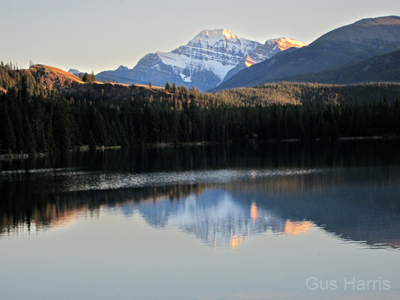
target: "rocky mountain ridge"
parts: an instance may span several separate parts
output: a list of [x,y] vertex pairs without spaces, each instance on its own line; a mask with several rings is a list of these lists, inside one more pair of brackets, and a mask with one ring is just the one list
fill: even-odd
[[[230,71],[234,69],[234,73],[272,57],[276,54],[293,47],[299,48],[307,45],[295,40],[286,38],[270,39],[263,44],[240,37],[225,29],[219,29],[215,30],[203,30],[185,45],[178,48],[170,52],[158,52],[145,55],[132,70],[122,66],[113,71],[105,71],[96,75],[98,80],[118,80],[119,82],[147,84],[150,80],[153,84],[163,86],[167,81],[174,82],[178,85],[194,86],[202,91],[213,88],[224,81]],[[232,71],[228,77],[232,76]]]

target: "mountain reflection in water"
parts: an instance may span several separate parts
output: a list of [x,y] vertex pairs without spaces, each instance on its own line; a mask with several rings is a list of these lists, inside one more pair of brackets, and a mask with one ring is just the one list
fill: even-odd
[[313,227],[319,227],[345,241],[357,241],[372,247],[400,247],[400,166],[397,144],[387,147],[358,145],[343,149],[339,146],[321,149],[296,145],[291,145],[250,149],[224,148],[194,148],[157,150],[158,155],[154,156],[140,152],[136,154],[111,152],[100,154],[99,159],[88,156],[93,165],[79,155],[61,163],[51,162],[33,167],[20,162],[0,170],[0,236],[34,229],[38,232],[53,227],[66,226],[81,217],[96,216],[112,211],[131,217],[138,211],[150,226],[157,228],[176,228],[200,239],[212,247],[237,248],[252,236],[266,232],[290,237],[311,232]]
[[360,170],[342,169],[318,174],[309,173],[293,176],[276,176],[247,178],[224,183],[191,184],[171,185],[125,189],[51,193],[42,198],[34,198],[30,206],[19,207],[15,206],[13,212],[0,214],[2,231],[16,232],[34,227],[38,231],[51,227],[66,226],[80,216],[94,216],[101,217],[100,211],[122,214],[129,218],[138,212],[150,226],[157,228],[177,228],[200,239],[211,247],[236,248],[251,236],[265,232],[294,236],[309,232],[313,226],[318,226],[346,240],[362,242],[374,247],[400,247],[400,216],[398,212],[398,199],[400,171],[396,166],[392,168],[373,168]]
[[257,204],[253,201],[250,206],[245,202],[234,201],[228,192],[223,190],[209,189],[199,196],[192,195],[181,201],[175,201],[171,202],[167,199],[155,202],[142,202],[138,204],[124,205],[121,208],[124,214],[129,216],[137,209],[149,225],[160,228],[166,227],[177,228],[183,231],[194,235],[212,247],[225,247],[236,248],[242,243],[246,241],[248,237],[271,230],[274,233],[286,234],[290,236],[296,235],[307,232],[311,227],[313,223],[307,221],[299,222],[294,222],[284,219],[272,211],[266,210],[262,208],[257,208]]

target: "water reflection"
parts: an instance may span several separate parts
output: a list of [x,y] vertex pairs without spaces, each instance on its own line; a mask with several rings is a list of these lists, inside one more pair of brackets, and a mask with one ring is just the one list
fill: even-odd
[[399,153],[400,143],[395,141],[390,142],[380,141],[345,141],[347,142],[317,143],[288,143],[249,145],[219,145],[188,147],[175,147],[157,148],[142,150],[138,149],[100,152],[84,152],[26,160],[0,161],[0,171],[18,171],[25,170],[31,172],[35,170],[49,171],[54,170],[82,170],[99,171],[103,173],[126,172],[133,174],[160,172],[174,172],[208,170],[237,169],[257,170],[262,169],[309,169],[347,167],[359,167],[400,164],[400,157]]
[[159,228],[167,227],[178,228],[183,231],[194,235],[212,247],[228,247],[235,249],[250,237],[269,230],[275,233],[294,235],[305,232],[305,226],[303,232],[300,228],[302,223],[309,223],[311,228],[311,223],[307,222],[292,222],[283,218],[271,211],[260,208],[259,209],[254,201],[249,205],[245,202],[235,201],[227,190],[211,189],[198,196],[192,195],[180,201],[169,201],[167,199],[155,202],[142,202],[138,204],[126,205],[122,206],[122,210],[124,214],[129,216],[137,209],[145,219],[147,223]]
[[285,226],[285,233],[290,236],[296,236],[302,234],[308,233],[313,225],[313,223],[308,221],[302,221],[292,222],[291,220],[287,220]]
[[[400,241],[400,166],[397,143],[383,149],[375,145],[350,147],[346,144],[344,149],[357,149],[358,153],[344,151],[342,146],[320,149],[324,145],[312,146],[291,145],[249,148],[226,147],[184,148],[176,151],[155,149],[134,154],[121,152],[121,158],[114,152],[100,154],[89,162],[82,160],[83,154],[78,154],[65,163],[35,162],[37,168],[30,168],[29,162],[3,163],[0,173],[0,234],[34,230],[39,232],[52,227],[66,226],[82,216],[100,216],[101,208],[118,211],[128,217],[139,211],[148,224],[156,228],[176,228],[195,236],[211,247],[225,247],[236,249],[254,235],[267,232],[287,236],[294,236],[308,233],[315,225],[342,239],[364,243],[372,247],[400,247]],[[150,160],[150,153],[155,151],[160,153]]]
[[58,177],[61,179],[54,188],[57,192],[68,192],[94,190],[105,190],[127,188],[153,186],[160,186],[173,184],[210,183],[225,183],[236,180],[241,180],[270,177],[285,176],[292,176],[325,172],[330,172],[330,170],[318,169],[296,169],[274,170],[220,170],[198,171],[168,172],[162,172],[135,174],[114,172],[116,173],[105,173],[98,171],[69,171],[62,169],[55,169],[53,170],[43,170],[12,171],[8,171],[0,172],[0,177],[4,182],[9,181],[40,180],[49,176]]
[[[296,175],[243,178],[227,182],[215,183],[167,185],[125,189],[32,194],[26,203],[10,202],[9,210],[0,212],[1,232],[29,230],[33,227],[38,231],[57,226],[66,226],[80,216],[100,216],[100,210],[119,212],[129,218],[138,211],[150,226],[157,228],[177,228],[200,239],[211,247],[236,248],[255,235],[266,232],[288,236],[294,236],[307,233],[316,225],[342,239],[365,243],[373,247],[400,247],[399,189],[400,171],[398,167],[374,168],[360,170],[343,169],[322,173],[305,173]],[[26,180],[14,185],[13,195],[24,195]]]

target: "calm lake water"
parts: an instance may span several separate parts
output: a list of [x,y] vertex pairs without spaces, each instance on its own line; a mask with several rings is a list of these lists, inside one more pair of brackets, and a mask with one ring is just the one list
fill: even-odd
[[396,142],[372,141],[347,142],[337,143],[289,143],[241,146],[231,145],[185,147],[139,150],[122,150],[77,154],[22,161],[0,162],[0,299],[80,299],[84,300],[157,299],[400,299],[400,144]]

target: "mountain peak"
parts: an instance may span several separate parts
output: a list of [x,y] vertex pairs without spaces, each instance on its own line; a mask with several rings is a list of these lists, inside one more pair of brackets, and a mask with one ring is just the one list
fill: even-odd
[[125,66],[121,65],[115,70],[120,71],[129,70],[129,68]]
[[229,30],[225,29],[215,29],[213,30],[204,30],[198,34],[204,36],[208,37],[212,36],[223,37],[226,39],[230,40],[231,39],[240,39],[240,37],[234,34]]
[[284,51],[292,47],[299,48],[306,46],[308,45],[306,44],[301,42],[293,39],[291,38],[287,38],[281,37],[279,38],[266,40],[265,45],[272,45],[276,44],[280,50]]
[[[151,53],[144,56],[133,69],[128,69],[121,67],[114,71],[120,82],[125,81],[147,83],[150,81],[155,85],[163,86],[167,80],[169,82],[174,82],[178,85],[196,86],[201,91],[212,89],[223,81],[242,69],[253,65],[270,58],[277,53],[292,47],[291,44],[298,48],[305,44],[289,39],[281,38],[273,42],[264,44],[240,37],[226,29],[216,29],[212,30],[202,30],[191,40],[186,44],[170,52],[161,52]],[[100,76],[110,76],[104,73]],[[102,79],[105,77],[98,77]]]
[[75,75],[79,75],[79,73],[82,73],[77,69],[72,69],[72,68],[68,70],[68,73]]
[[243,39],[242,38],[233,33],[229,30],[225,29],[216,29],[212,30],[203,30],[190,41],[189,43],[196,43],[200,42],[204,43],[213,44],[217,43],[221,41],[229,42],[232,41],[234,42],[238,40],[242,40]]

